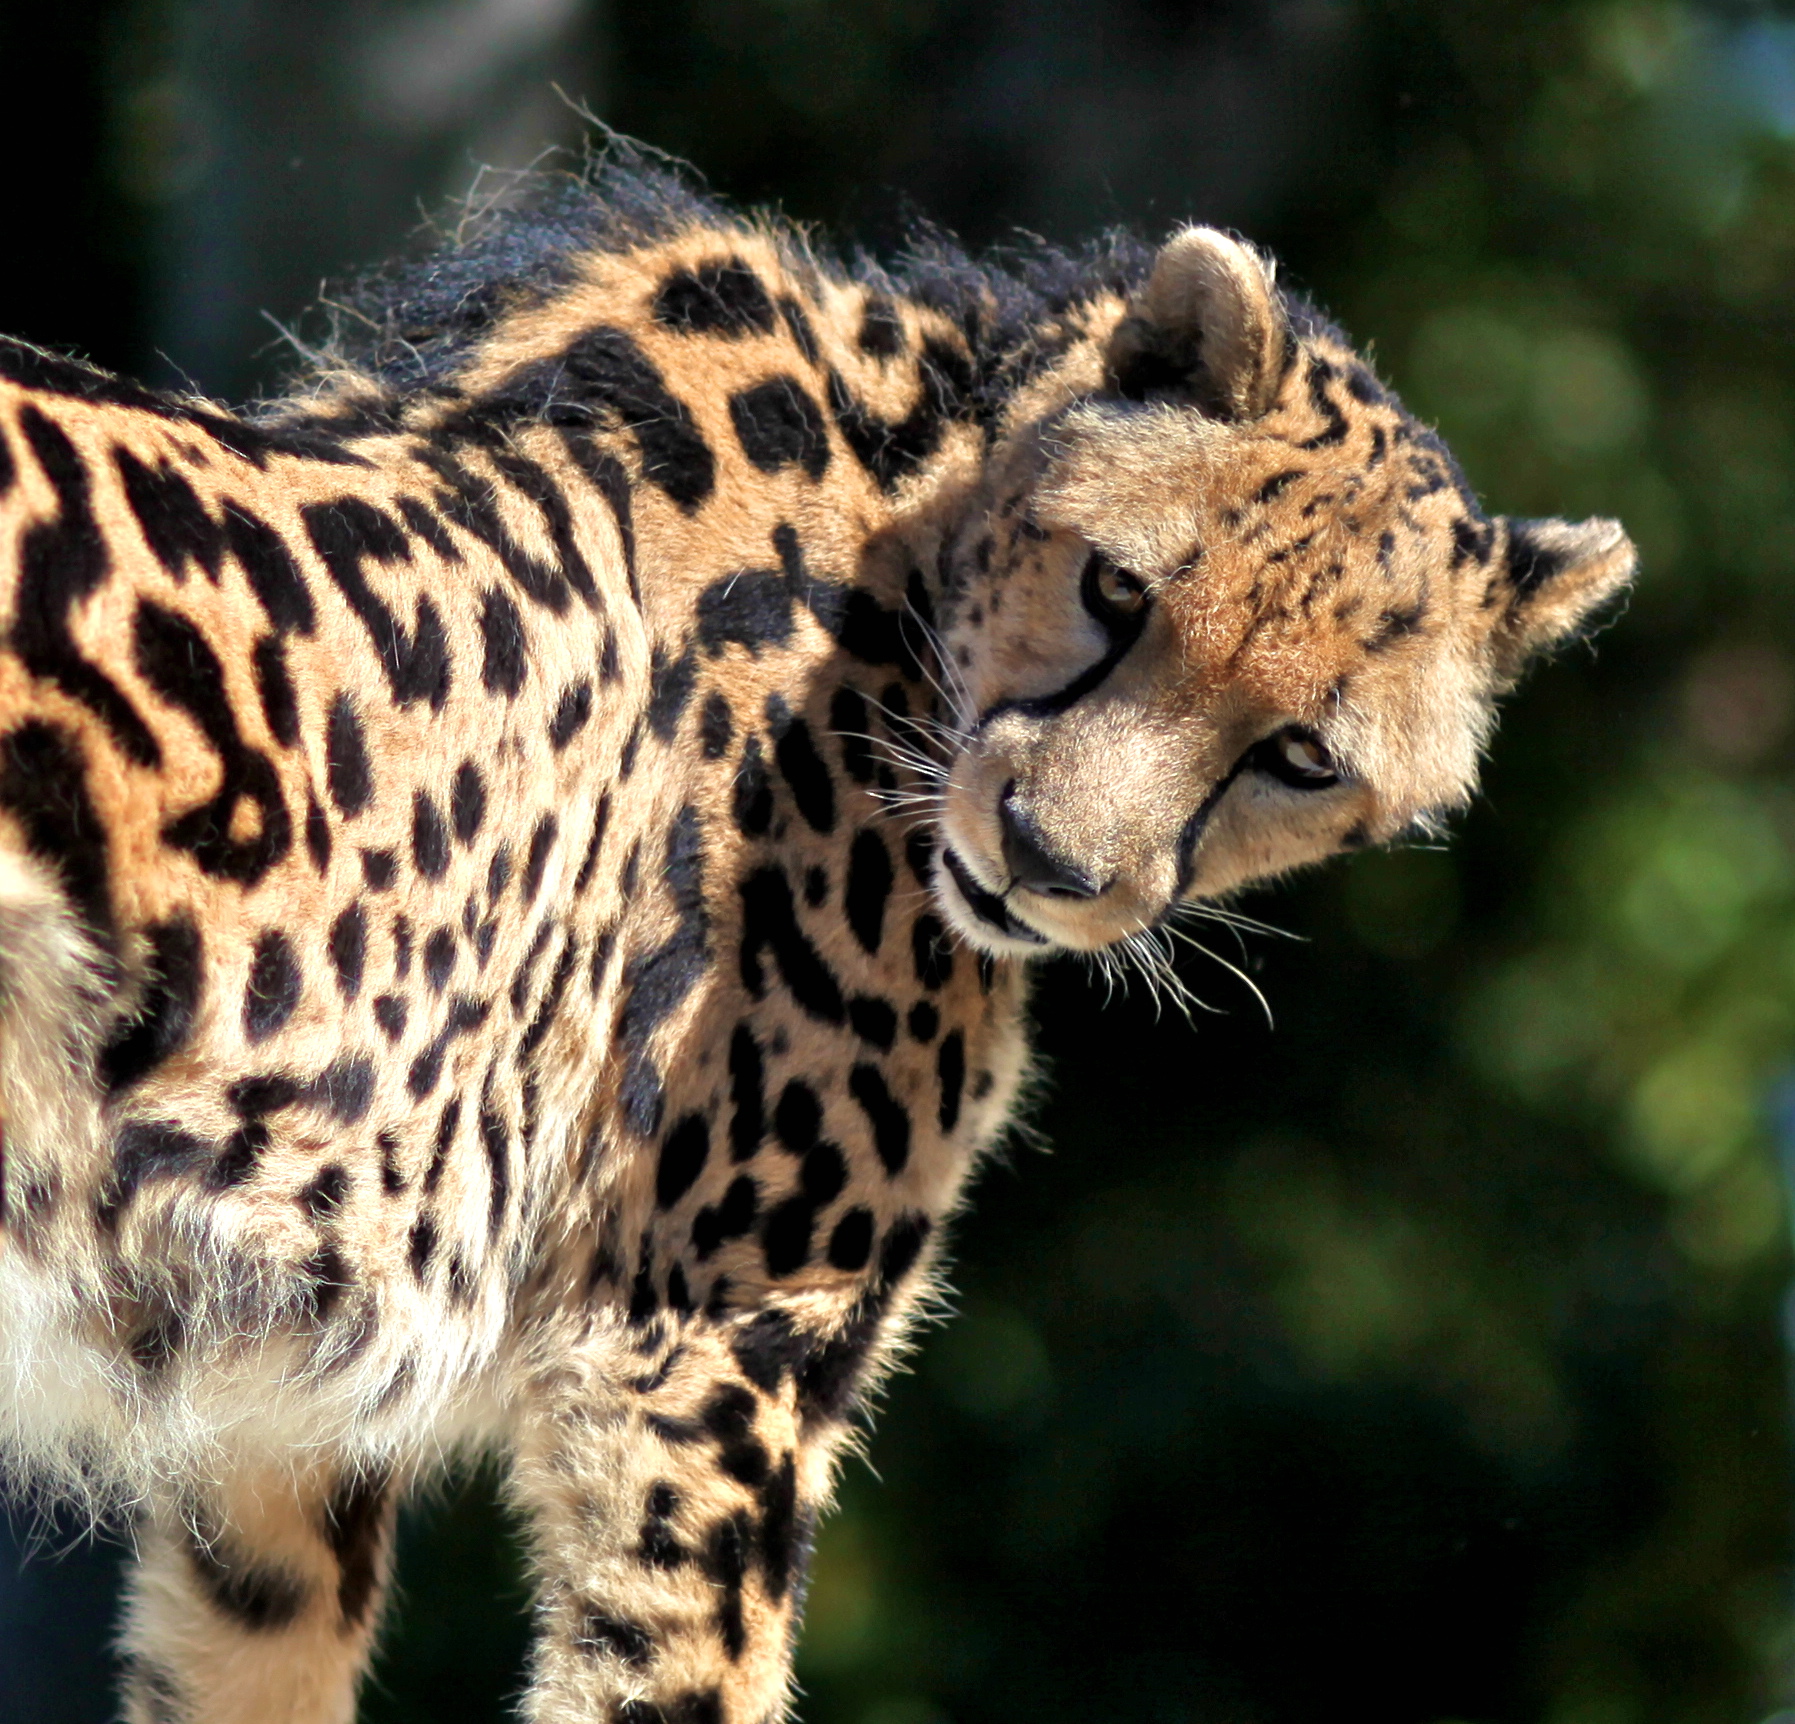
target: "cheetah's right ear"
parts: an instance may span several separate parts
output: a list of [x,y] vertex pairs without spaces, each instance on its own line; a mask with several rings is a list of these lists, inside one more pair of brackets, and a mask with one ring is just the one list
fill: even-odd
[[1112,387],[1128,399],[1184,401],[1217,418],[1254,420],[1269,409],[1288,360],[1290,332],[1270,266],[1248,247],[1211,227],[1189,227],[1177,233],[1161,248],[1150,276],[1113,335],[1107,363]]

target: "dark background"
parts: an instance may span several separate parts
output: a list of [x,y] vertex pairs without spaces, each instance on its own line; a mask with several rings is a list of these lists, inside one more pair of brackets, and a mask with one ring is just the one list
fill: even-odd
[[[1307,1724],[1342,1716],[1433,1724],[1790,1724],[1790,1466],[1782,1311],[1789,1261],[1777,1123],[1795,1036],[1795,20],[1764,6],[1545,0],[654,0],[2,1],[0,328],[236,399],[274,386],[320,280],[390,252],[488,163],[476,195],[582,128],[570,102],[699,166],[717,189],[880,246],[920,207],[983,244],[1021,227],[1058,238],[1197,215],[1268,242],[1455,446],[1493,509],[1621,515],[1644,549],[1644,579],[1624,621],[1535,678],[1510,708],[1480,800],[1447,848],[1361,857],[1246,905],[1298,938],[1246,942],[1276,1032],[1226,972],[1192,954],[1183,974],[1221,1012],[1188,1026],[1060,965],[1040,977],[1038,1129],[985,1174],[959,1238],[958,1315],[891,1386],[866,1465],[852,1462],[822,1543],[800,1668],[806,1724]],[[518,1687],[524,1595],[487,1476],[471,1477],[408,1518],[401,1598],[364,1717],[388,1724],[497,1719]],[[117,1552],[52,1524],[30,1563],[0,1552],[0,1719],[35,1724],[103,1718],[104,1626]]]

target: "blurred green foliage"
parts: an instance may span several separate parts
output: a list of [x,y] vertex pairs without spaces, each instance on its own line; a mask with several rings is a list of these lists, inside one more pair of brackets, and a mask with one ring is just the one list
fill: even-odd
[[[1039,983],[1040,1100],[959,1227],[956,1319],[921,1340],[822,1534],[799,1665],[808,1724],[1301,1723],[1346,1712],[1401,1724],[1754,1724],[1791,1703],[1786,1184],[1778,1147],[1795,1133],[1795,17],[1772,7],[1631,0],[670,0],[593,12],[589,99],[610,123],[696,161],[722,190],[888,239],[912,199],[983,243],[1019,222],[1067,239],[1114,219],[1157,228],[1186,213],[1243,225],[1366,344],[1415,409],[1439,425],[1494,510],[1621,516],[1645,554],[1639,593],[1613,630],[1535,676],[1510,707],[1479,802],[1446,847],[1359,857],[1246,904],[1296,939],[1198,932],[1264,989],[1277,1029],[1220,967],[1186,958],[1186,979],[1225,1012],[1188,1026],[1058,967]],[[367,1716],[384,1724],[494,1717],[520,1680],[524,1585],[484,1473],[407,1520],[401,1602]],[[15,328],[102,345],[23,300],[0,293]],[[182,108],[179,78],[149,81],[158,115]],[[131,113],[147,80],[120,72],[113,107]]]

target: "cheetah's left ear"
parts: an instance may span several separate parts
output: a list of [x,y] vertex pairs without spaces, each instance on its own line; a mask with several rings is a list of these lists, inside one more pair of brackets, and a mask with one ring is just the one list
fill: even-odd
[[1493,597],[1504,603],[1490,640],[1498,683],[1511,684],[1534,655],[1574,637],[1597,610],[1627,586],[1636,572],[1638,553],[1618,521],[1597,518],[1578,523],[1555,519],[1503,518]]
[[1148,279],[1113,335],[1108,360],[1111,385],[1119,394],[1134,400],[1165,399],[1187,401],[1215,418],[1253,420],[1269,409],[1288,360],[1290,337],[1284,308],[1269,265],[1247,246],[1210,227],[1189,227],[1174,235],[1161,249]]

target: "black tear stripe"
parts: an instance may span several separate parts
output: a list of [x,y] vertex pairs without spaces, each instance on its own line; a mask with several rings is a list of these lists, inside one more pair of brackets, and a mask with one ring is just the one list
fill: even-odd
[[34,719],[10,733],[0,745],[0,804],[19,819],[28,852],[53,868],[89,934],[109,953],[114,949],[114,920],[110,896],[107,830],[89,795],[86,758],[76,737],[60,727]]
[[919,398],[903,420],[895,422],[884,420],[853,395],[840,375],[831,369],[826,378],[830,407],[851,450],[884,490],[889,491],[938,449],[947,423],[972,396],[973,378],[969,359],[937,338],[925,340],[918,363]]
[[469,410],[489,423],[504,424],[521,416],[565,430],[602,430],[618,424],[632,436],[639,452],[643,474],[684,511],[693,511],[713,492],[715,461],[686,404],[669,391],[659,370],[626,331],[609,325],[583,331],[562,351],[521,368]]
[[[703,820],[694,805],[686,804],[669,824],[663,876],[677,918],[672,933],[659,945],[628,960],[622,976],[623,1003],[618,1018],[617,1036],[625,1055],[627,1089],[647,1097],[649,1068],[646,1043],[651,1033],[675,1011],[700,980],[710,961],[709,920],[703,896]],[[651,1111],[645,1104],[633,1116],[638,1125],[647,1120]]]
[[[190,715],[220,759],[220,784],[212,798],[162,826],[164,843],[189,853],[204,874],[252,887],[290,852],[293,823],[281,792],[279,776],[266,755],[246,744],[240,735],[219,662],[200,630],[185,616],[141,600],[134,621],[134,651],[137,670],[158,695]],[[230,831],[241,800],[251,801],[258,811],[258,830],[252,838],[236,839]]]
[[97,1070],[108,1095],[115,1095],[141,1081],[186,1044],[194,1025],[205,982],[204,951],[200,930],[190,918],[182,916],[143,929],[148,948],[147,979],[136,1014],[116,1029],[100,1053]]
[[123,446],[116,446],[112,452],[127,502],[148,547],[162,567],[177,583],[186,581],[188,562],[196,563],[214,584],[218,583],[225,538],[223,526],[214,521],[184,475],[166,460],[151,468]]
[[90,476],[72,442],[59,425],[30,403],[19,412],[18,426],[57,498],[58,516],[30,527],[20,542],[16,614],[8,641],[31,674],[53,683],[101,718],[121,752],[139,767],[158,768],[162,763],[161,748],[139,714],[113,681],[81,655],[70,630],[71,611],[100,587],[111,571],[111,558],[92,508]]
[[775,866],[758,869],[742,880],[743,924],[740,952],[742,982],[756,999],[765,997],[766,979],[762,964],[762,953],[770,948],[781,976],[794,999],[810,1016],[831,1024],[842,1024],[846,1017],[846,1007],[840,984],[799,926],[790,882],[782,869]]
[[403,707],[423,699],[439,711],[447,700],[451,674],[446,628],[431,598],[421,595],[416,599],[415,626],[409,633],[388,605],[370,587],[363,566],[365,560],[411,561],[410,542],[396,521],[364,500],[350,496],[331,503],[306,505],[300,512],[311,542],[342,595],[368,631],[396,701]]
[[822,410],[794,377],[781,375],[730,396],[729,405],[731,420],[744,454],[759,471],[774,475],[787,466],[798,466],[812,481],[820,480],[827,471],[831,454]]
[[773,332],[776,318],[772,301],[756,270],[737,255],[674,271],[657,291],[653,304],[653,317],[664,327],[684,333],[712,334],[732,339]]

